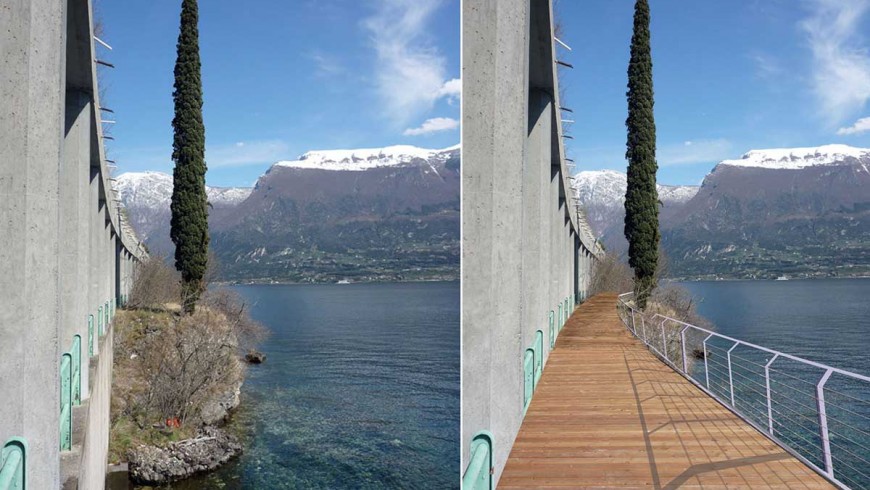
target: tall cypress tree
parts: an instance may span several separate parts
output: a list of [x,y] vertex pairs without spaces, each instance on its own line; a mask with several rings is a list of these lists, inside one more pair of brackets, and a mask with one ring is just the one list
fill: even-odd
[[626,121],[627,133],[627,145],[626,158],[628,162],[624,230],[625,236],[629,243],[629,265],[634,269],[636,301],[640,308],[645,308],[647,299],[655,286],[655,275],[658,259],[658,249],[660,237],[658,222],[658,199],[656,185],[656,131],[653,106],[654,102],[650,37],[650,13],[648,0],[636,0],[634,18],[634,30],[631,42],[630,59],[628,70],[628,116]]
[[182,296],[184,311],[191,314],[203,289],[203,277],[206,270],[209,239],[208,228],[207,196],[205,189],[205,132],[202,114],[202,98],[201,67],[198,38],[198,9],[197,0],[182,0],[179,35],[177,45],[177,58],[174,71],[175,78],[173,95],[175,112],[172,124],[174,132],[172,159],[175,165],[173,173],[174,183],[171,204],[171,238],[175,246],[175,265],[182,275]]

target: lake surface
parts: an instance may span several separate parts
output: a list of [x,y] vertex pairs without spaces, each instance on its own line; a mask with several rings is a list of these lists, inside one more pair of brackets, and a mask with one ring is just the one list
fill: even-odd
[[459,471],[460,336],[459,283],[404,283],[388,284],[239,286],[234,288],[252,305],[252,316],[272,332],[261,348],[267,357],[264,364],[250,367],[242,392],[242,406],[234,419],[248,435],[246,451],[238,460],[210,476],[185,483],[177,488],[276,489],[303,489],[457,488]]
[[[682,283],[698,301],[698,312],[714,323],[718,332],[741,340],[870,377],[870,279],[839,279],[832,280],[746,281],[697,282]],[[826,371],[780,357],[769,366],[771,405],[767,404],[765,367],[772,354],[742,346],[732,349],[730,368],[727,359],[734,343],[713,337],[707,344],[707,361],[694,361],[690,373],[695,380],[708,386],[720,399],[729,400],[733,388],[737,408],[761,427],[773,426],[774,434],[818,467],[824,468],[816,390],[816,385]],[[834,472],[837,478],[854,488],[870,488],[870,385],[834,372],[824,387],[827,420]]]
[[779,281],[706,281],[681,283],[698,302],[698,312],[714,323],[720,333],[763,346],[870,376],[870,279],[814,279]]

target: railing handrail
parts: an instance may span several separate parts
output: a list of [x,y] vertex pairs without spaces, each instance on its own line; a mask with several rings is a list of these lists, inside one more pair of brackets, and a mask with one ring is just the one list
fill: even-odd
[[[830,371],[864,381],[870,382],[870,377],[810,360],[797,356],[789,354],[738,339],[676,319],[656,312],[650,319],[661,318],[703,332],[746,346],[763,351],[822,369],[826,371]],[[632,295],[633,293],[630,292],[619,295],[619,300],[632,309],[636,309],[636,307],[630,306],[622,297],[626,295]]]

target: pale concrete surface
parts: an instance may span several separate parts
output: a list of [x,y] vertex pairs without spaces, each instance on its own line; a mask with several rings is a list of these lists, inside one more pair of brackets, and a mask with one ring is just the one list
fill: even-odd
[[493,458],[494,476],[497,481],[523,419],[524,403],[523,359],[526,349],[535,347],[535,334],[540,329],[543,334],[543,361],[547,359],[550,344],[549,315],[553,310],[554,333],[558,333],[560,305],[563,309],[567,298],[572,308],[578,285],[584,283],[590,271],[580,264],[584,250],[600,253],[587,229],[581,227],[569,188],[561,138],[561,119],[552,50],[551,6],[548,0],[480,0],[463,3],[463,110],[462,133],[463,170],[462,221],[462,315],[463,327],[462,378],[462,472],[468,464],[470,439],[480,430],[489,430],[494,436]]
[[28,443],[26,474],[29,488],[48,489],[61,487],[59,368],[62,353],[70,348],[75,334],[81,335],[83,396],[91,401],[74,409],[74,435],[78,449],[64,454],[64,461],[81,459],[77,472],[85,488],[102,488],[108,432],[108,405],[111,376],[111,337],[97,344],[106,350],[95,372],[98,379],[89,379],[87,314],[97,314],[97,308],[128,289],[136,266],[115,267],[119,246],[135,262],[146,255],[134,233],[121,233],[121,215],[114,203],[102,143],[92,37],[92,9],[89,0],[34,1],[0,3],[0,231],[0,397],[0,445],[12,437],[23,437]]

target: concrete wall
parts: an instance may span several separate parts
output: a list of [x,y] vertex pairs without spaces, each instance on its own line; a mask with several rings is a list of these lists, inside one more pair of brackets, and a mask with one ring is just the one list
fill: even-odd
[[[3,3],[0,7],[0,299],[0,445],[15,436],[28,442],[26,474],[28,488],[49,489],[61,486],[61,459],[81,459],[74,472],[86,480],[86,488],[103,488],[99,472],[104,471],[108,429],[108,404],[111,374],[111,338],[95,339],[106,351],[93,372],[88,369],[88,315],[97,315],[98,307],[122,294],[119,284],[129,287],[134,267],[115,267],[115,261],[120,249],[134,263],[144,256],[142,246],[116,208],[104,154],[92,35],[92,10],[89,0],[35,1]],[[82,407],[74,409],[75,432],[88,435],[70,452],[60,451],[60,356],[71,348],[74,335],[81,335]]]
[[549,0],[479,0],[463,3],[463,109],[462,132],[463,169],[462,222],[462,312],[463,330],[462,375],[462,469],[466,468],[470,455],[469,442],[478,431],[487,430],[494,436],[493,463],[496,482],[500,475],[524,416],[524,377],[523,360],[526,349],[534,348],[536,331],[543,331],[542,359],[545,363],[550,350],[549,315],[555,316],[554,334],[559,334],[559,307],[568,300],[570,310],[582,286],[587,282],[591,264],[584,259],[600,253],[572,200],[561,134],[561,115],[553,53],[551,6]]

